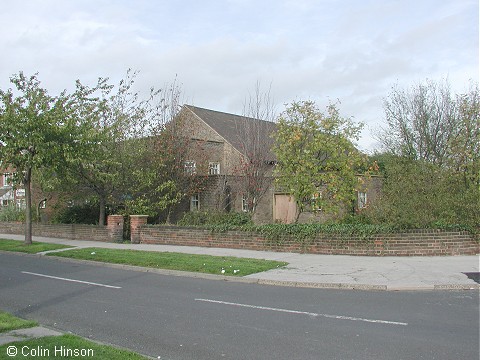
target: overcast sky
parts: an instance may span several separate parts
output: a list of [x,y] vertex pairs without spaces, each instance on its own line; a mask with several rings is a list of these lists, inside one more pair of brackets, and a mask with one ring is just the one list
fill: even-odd
[[0,0],[0,88],[8,88],[10,75],[23,70],[28,76],[37,72],[44,87],[54,94],[66,88],[71,90],[76,79],[93,86],[98,77],[108,77],[115,83],[124,76],[128,68],[139,70],[138,89],[146,94],[151,86],[160,87],[177,77],[183,87],[185,101],[200,107],[241,114],[245,98],[259,80],[266,90],[271,84],[271,94],[280,112],[292,100],[315,100],[322,108],[331,100],[340,99],[342,114],[367,123],[359,147],[372,151],[376,145],[371,133],[383,122],[382,101],[394,83],[407,87],[427,79],[448,78],[454,92],[466,92],[469,79],[479,80],[479,0],[201,0],[179,1],[131,0]]

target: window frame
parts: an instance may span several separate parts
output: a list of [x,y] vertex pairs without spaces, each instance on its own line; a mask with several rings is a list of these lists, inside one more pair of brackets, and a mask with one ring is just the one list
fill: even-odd
[[200,209],[200,194],[196,193],[198,194],[195,194],[191,195],[190,200],[190,211],[192,212],[201,210]]
[[184,169],[186,174],[191,175],[195,175],[196,173],[196,161],[192,160],[187,160],[185,161],[184,162]]
[[246,194],[242,194],[242,211],[247,213],[248,212],[249,212],[248,200],[248,196]]
[[357,207],[359,210],[363,209],[367,207],[367,192],[361,191],[357,191]]
[[209,175],[220,175],[220,163],[218,162],[209,162],[209,166],[208,169]]
[[3,187],[12,187],[13,185],[13,174],[11,173],[6,172],[2,174]]

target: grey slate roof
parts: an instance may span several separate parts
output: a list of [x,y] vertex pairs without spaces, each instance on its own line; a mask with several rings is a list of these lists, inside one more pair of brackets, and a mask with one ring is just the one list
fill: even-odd
[[[242,154],[249,150],[244,148],[253,142],[245,139],[248,134],[254,132],[265,146],[271,149],[274,141],[271,135],[276,131],[277,127],[274,122],[266,121],[228,113],[201,108],[190,105],[184,105],[184,107],[190,110],[200,118]],[[270,152],[269,156],[273,161],[276,157]]]

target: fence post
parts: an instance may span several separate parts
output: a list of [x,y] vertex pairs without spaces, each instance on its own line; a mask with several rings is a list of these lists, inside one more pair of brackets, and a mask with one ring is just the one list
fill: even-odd
[[147,220],[148,216],[146,215],[131,215],[130,217],[130,221],[131,243],[134,244],[139,244],[141,239],[140,234],[140,230],[141,226],[147,224]]
[[123,235],[124,219],[122,215],[108,215],[107,220],[107,228],[109,241],[114,242],[122,242],[123,240]]

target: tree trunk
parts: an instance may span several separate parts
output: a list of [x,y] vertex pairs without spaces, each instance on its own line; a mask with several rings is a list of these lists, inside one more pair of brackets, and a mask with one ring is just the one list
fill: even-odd
[[25,198],[26,202],[25,206],[25,236],[24,245],[32,245],[32,216],[31,205],[32,201],[31,186],[31,175],[32,171],[31,167],[27,167],[25,174],[23,183],[25,190]]
[[106,215],[106,200],[104,195],[100,195],[99,198],[99,225],[105,225]]

